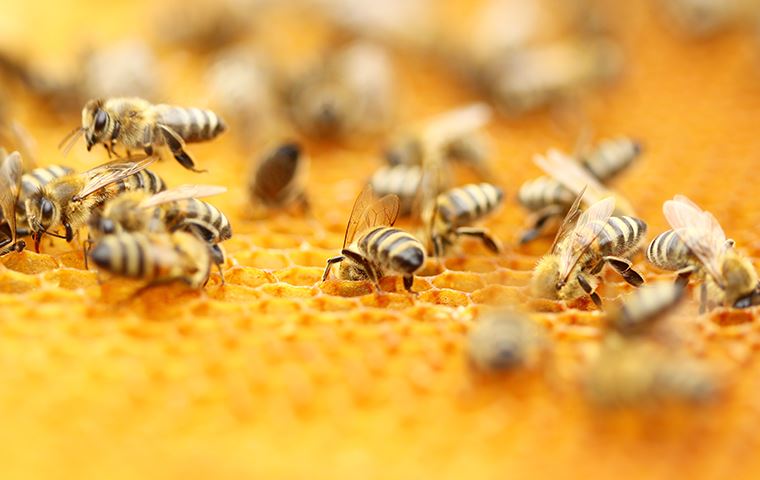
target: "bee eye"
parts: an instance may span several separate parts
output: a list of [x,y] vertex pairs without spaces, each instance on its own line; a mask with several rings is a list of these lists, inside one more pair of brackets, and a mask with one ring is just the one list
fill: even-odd
[[53,206],[50,201],[46,199],[42,199],[40,205],[40,209],[43,219],[48,219],[52,217],[53,213]]
[[94,129],[99,132],[105,129],[106,124],[107,120],[107,115],[104,111],[99,109],[96,113],[94,119]]

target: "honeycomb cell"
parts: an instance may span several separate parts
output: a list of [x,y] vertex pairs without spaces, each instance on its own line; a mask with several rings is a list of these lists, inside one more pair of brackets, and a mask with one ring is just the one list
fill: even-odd
[[485,282],[481,276],[475,273],[469,272],[447,271],[435,277],[432,282],[433,285],[438,288],[445,288],[470,293],[485,286]]
[[3,262],[6,268],[22,273],[33,275],[58,268],[58,263],[52,256],[45,254],[39,254],[25,250],[19,253],[13,253],[4,258]]
[[261,269],[242,267],[235,267],[228,269],[225,273],[225,281],[229,284],[236,285],[240,285],[248,287],[258,287],[265,284],[278,282],[276,276],[270,272]]

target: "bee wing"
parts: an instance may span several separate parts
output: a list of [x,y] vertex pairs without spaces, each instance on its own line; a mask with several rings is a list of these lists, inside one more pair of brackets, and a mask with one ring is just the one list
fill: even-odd
[[561,241],[575,226],[581,213],[580,211],[580,207],[585,191],[585,186],[576,197],[574,201],[563,220],[555,237],[550,250],[551,253],[556,253],[557,248]]
[[560,279],[565,280],[581,256],[599,235],[606,225],[615,207],[615,201],[613,197],[608,197],[600,201],[596,202],[580,215],[572,230],[568,234],[568,243],[563,245],[560,252],[559,271],[559,275]]
[[343,248],[352,242],[357,232],[362,232],[374,226],[381,225],[385,225],[389,226],[393,225],[398,217],[400,206],[399,198],[395,195],[387,195],[377,200],[371,185],[367,185],[358,196],[353,208],[348,222],[344,239]]
[[73,198],[75,202],[85,197],[106,186],[143,170],[158,159],[155,155],[138,161],[132,161],[118,160],[101,165],[90,170],[84,173],[88,178],[87,182],[84,186]]
[[672,200],[666,201],[663,206],[663,212],[670,225],[680,238],[694,254],[718,283],[722,285],[720,258],[726,246],[726,235],[716,218],[710,213],[702,210],[694,203],[685,196],[678,195]]
[[442,143],[458,137],[464,136],[481,128],[489,122],[492,112],[491,108],[486,103],[475,103],[444,113],[428,121],[423,132],[423,138],[425,142],[431,142],[435,144]]
[[558,181],[564,186],[577,194],[585,187],[586,189],[586,203],[590,204],[597,202],[606,197],[613,195],[603,185],[577,162],[567,155],[555,149],[550,149],[546,155],[535,155],[533,160],[535,164],[550,176]]
[[148,208],[174,201],[192,198],[201,198],[221,194],[226,192],[227,188],[221,186],[209,185],[199,185],[185,184],[155,194],[143,200],[139,205],[140,208]]
[[2,210],[3,216],[9,224],[11,228],[12,241],[15,242],[16,238],[16,218],[15,209],[19,196],[22,177],[22,162],[21,155],[17,152],[13,152],[9,155],[5,157],[5,151],[2,150],[3,159],[0,168],[0,207]]

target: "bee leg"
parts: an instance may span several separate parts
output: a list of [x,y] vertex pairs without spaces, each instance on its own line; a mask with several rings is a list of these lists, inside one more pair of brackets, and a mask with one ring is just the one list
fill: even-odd
[[85,270],[89,270],[88,259],[89,251],[93,243],[90,237],[88,235],[88,238],[82,242],[83,253]]
[[344,256],[359,264],[364,270],[376,288],[378,293],[383,293],[379,283],[379,277],[377,273],[370,263],[367,260],[367,259],[355,252],[345,249],[344,248],[341,252]]
[[602,302],[600,296],[594,291],[592,287],[588,282],[583,276],[579,275],[576,278],[581,287],[591,298],[594,303],[598,308],[602,308]]
[[561,216],[562,212],[562,207],[557,205],[552,205],[542,209],[537,212],[536,218],[531,228],[523,232],[519,241],[520,245],[525,244],[537,238],[543,231],[550,220]]
[[632,264],[630,260],[624,258],[609,256],[607,256],[602,259],[611,265],[623,278],[626,282],[633,286],[638,287],[644,283],[644,279],[638,272],[631,268]]
[[690,266],[681,270],[677,271],[677,276],[675,282],[676,285],[682,288],[686,288],[689,282],[690,277],[694,270],[694,268]]
[[413,281],[414,279],[413,275],[407,275],[403,277],[403,284],[405,288],[408,292],[413,293],[411,289],[413,285]]
[[434,235],[432,239],[433,243],[433,256],[437,258],[445,255],[445,245],[446,241],[442,235]]
[[488,231],[482,228],[464,227],[459,227],[455,232],[457,236],[470,236],[480,238],[483,243],[485,247],[494,253],[499,253],[500,249],[495,240]]
[[10,239],[4,239],[5,243],[2,244],[4,248],[0,249],[0,257],[14,251],[19,252],[23,251],[26,246],[25,240],[20,240],[10,245],[6,246]]
[[333,257],[327,260],[327,264],[325,270],[323,274],[322,280],[323,282],[327,280],[328,276],[333,264],[343,262],[341,261],[345,260],[345,256],[341,255],[339,256]]
[[701,282],[703,283],[700,286],[700,301],[699,314],[702,314],[706,312],[707,302],[707,286],[705,282]]
[[67,243],[70,243],[73,239],[74,234],[71,226],[68,222],[64,224],[65,228],[65,238]]
[[207,170],[196,170],[194,161],[184,149],[184,146],[180,136],[170,128],[164,125],[159,126],[163,134],[164,139],[175,159],[184,167],[189,170],[199,173],[203,173]]

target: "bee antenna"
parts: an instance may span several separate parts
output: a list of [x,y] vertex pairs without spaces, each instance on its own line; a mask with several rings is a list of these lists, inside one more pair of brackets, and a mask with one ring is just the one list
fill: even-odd
[[85,130],[83,127],[77,127],[68,133],[61,141],[57,147],[62,150],[65,157],[76,142],[81,137]]

